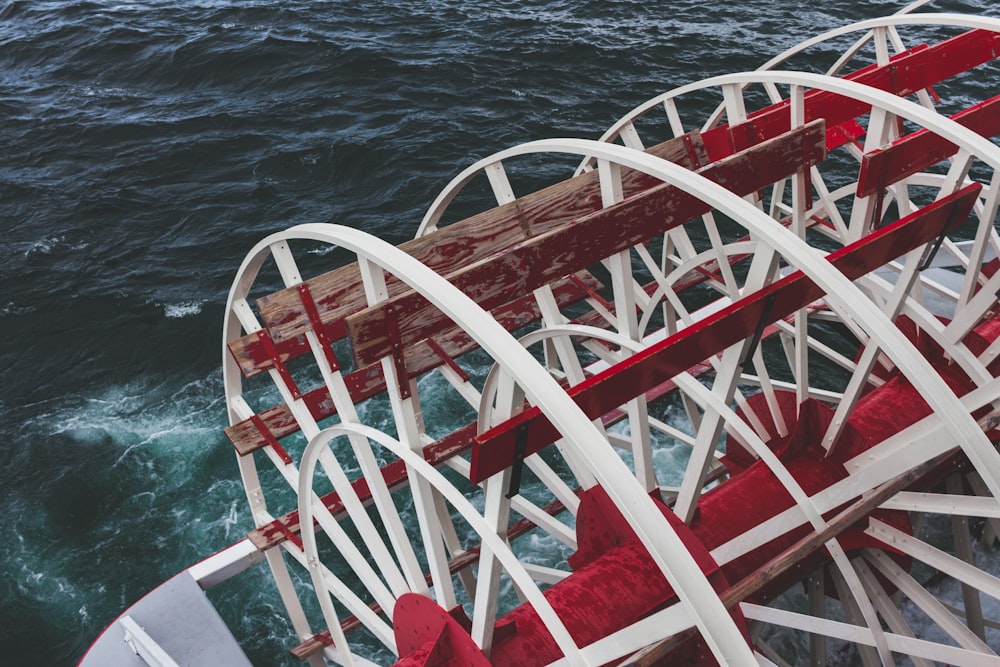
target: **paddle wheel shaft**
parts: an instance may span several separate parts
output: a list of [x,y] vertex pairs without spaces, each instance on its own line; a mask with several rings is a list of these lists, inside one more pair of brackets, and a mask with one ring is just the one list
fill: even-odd
[[[787,664],[800,655],[824,665],[834,651],[865,664],[1000,664],[991,600],[1000,599],[1000,580],[975,563],[1000,537],[1000,379],[1000,279],[997,229],[1000,98],[974,99],[1000,52],[1000,20],[915,11],[919,2],[892,16],[858,23],[807,40],[753,72],[715,77],[666,92],[623,116],[600,140],[554,139],[526,143],[480,160],[457,175],[430,206],[413,240],[396,247],[355,229],[331,224],[299,225],[260,241],[241,266],[228,301],[224,356],[232,439],[257,527],[250,537],[267,558],[301,644],[292,652],[315,665],[559,665]],[[523,164],[567,157],[580,165],[564,182],[516,195],[508,172],[526,181]],[[449,207],[466,185],[483,178],[497,203],[450,225]],[[848,41],[823,74],[777,69]],[[942,602],[930,582],[953,581],[961,608]],[[323,245],[337,247],[338,266],[316,268]]]

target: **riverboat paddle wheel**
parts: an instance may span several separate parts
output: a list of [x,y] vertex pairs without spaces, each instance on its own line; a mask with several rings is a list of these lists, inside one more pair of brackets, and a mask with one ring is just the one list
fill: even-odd
[[[622,117],[600,140],[556,139],[530,142],[482,159],[459,173],[430,206],[413,239],[396,246],[345,225],[303,224],[261,240],[241,265],[228,302],[224,355],[229,426],[256,526],[250,538],[264,552],[301,643],[292,652],[314,664],[440,666],[784,664],[808,655],[812,664],[1000,665],[1000,580],[988,572],[1000,534],[1000,361],[1000,241],[995,226],[1000,190],[1000,97],[995,97],[1000,20],[906,11],[811,38],[753,72],[715,77],[666,92]],[[819,74],[791,66],[831,60]]]

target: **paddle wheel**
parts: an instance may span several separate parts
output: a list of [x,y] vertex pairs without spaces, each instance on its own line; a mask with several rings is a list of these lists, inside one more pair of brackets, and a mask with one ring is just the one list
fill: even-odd
[[[1000,46],[1000,21],[948,14],[903,13],[845,27],[804,42],[756,71],[707,79],[664,93],[626,115],[599,140],[555,139],[524,144],[480,160],[456,176],[431,205],[414,239],[397,247],[355,229],[329,224],[300,225],[261,240],[239,269],[227,309],[225,378],[233,441],[257,528],[250,538],[264,552],[301,643],[293,652],[312,663],[426,665],[782,664],[808,654],[812,662],[998,664],[1000,581],[983,567],[1000,535],[1000,459],[996,447],[1000,385],[999,238],[994,226],[1000,192],[1000,97],[989,97]],[[853,41],[822,74],[776,69],[793,60],[827,55],[845,38]],[[470,216],[467,188],[484,186],[495,202]],[[567,159],[579,167],[555,184],[536,185]],[[960,589],[960,608],[938,599],[946,583]],[[904,44],[909,31],[935,39]]]

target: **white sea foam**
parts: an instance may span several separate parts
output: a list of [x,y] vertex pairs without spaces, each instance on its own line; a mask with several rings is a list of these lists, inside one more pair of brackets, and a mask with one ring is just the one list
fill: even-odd
[[173,318],[177,319],[199,314],[204,304],[204,301],[189,301],[176,304],[164,304],[164,313],[167,318]]
[[31,313],[37,311],[37,306],[28,306],[20,305],[10,302],[0,307],[0,317],[4,317],[22,315]]
[[36,255],[49,255],[55,252],[62,250],[76,251],[85,249],[89,246],[85,241],[71,242],[67,241],[66,235],[56,235],[39,239],[29,244],[23,255],[26,258]]

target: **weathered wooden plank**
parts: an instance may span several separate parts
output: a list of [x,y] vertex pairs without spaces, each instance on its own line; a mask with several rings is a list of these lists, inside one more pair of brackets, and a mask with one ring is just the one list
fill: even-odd
[[[596,173],[586,173],[521,197],[515,202],[493,208],[425,236],[407,241],[398,247],[436,271],[445,272],[456,266],[479,260],[529,236],[540,233],[601,207],[600,188]],[[323,323],[334,322],[366,305],[357,266],[352,264],[307,281]],[[309,329],[309,321],[294,287],[261,298],[258,303],[262,318],[277,343],[302,334]],[[693,157],[707,162],[697,131],[650,148],[647,152],[691,168]],[[623,173],[623,186],[629,194],[650,187],[655,181],[640,173],[627,170]],[[403,290],[397,283],[391,283],[390,292]]]
[[[1000,34],[982,30],[972,30],[934,45],[914,48],[897,55],[887,64],[882,66],[872,65],[844,76],[844,79],[857,82],[904,97],[997,58],[1000,53]],[[750,114],[747,122],[732,126],[724,125],[705,131],[702,135],[710,159],[714,161],[744,147],[788,130],[790,126],[790,113],[787,99]],[[825,91],[811,90],[804,94],[804,113],[807,122],[820,118],[825,119],[830,129],[868,112],[869,107],[864,103]]]
[[[345,380],[353,401],[357,403],[378,394],[385,386],[380,364],[375,363],[345,374]],[[494,318],[508,330],[516,330],[540,318],[537,302],[530,295],[515,300],[493,311]],[[225,432],[241,457],[266,446],[266,439],[249,419],[226,428]],[[274,437],[279,439],[298,431],[299,427],[287,406],[283,403],[258,414],[264,424]],[[433,369],[444,363],[442,359],[425,341],[420,341],[407,351],[406,361],[408,375],[416,376]],[[451,357],[457,357],[475,348],[475,344],[465,332],[455,326],[434,336],[435,342]],[[335,414],[335,409],[325,385],[303,393],[303,399],[317,422]],[[586,291],[572,280],[566,279],[554,285],[553,294],[561,308],[585,299]],[[593,289],[600,289],[600,283],[587,273],[580,276],[583,286]]]
[[[869,196],[954,155],[958,150],[957,146],[927,129],[922,129],[897,140],[888,146],[867,153],[863,158],[860,169],[857,190],[857,197]],[[1000,95],[951,116],[952,120],[984,137],[990,137],[1000,134]]]
[[[610,255],[636,245],[711,210],[711,206],[673,186],[662,184],[635,195],[616,205],[597,211],[545,233],[533,237],[509,249],[447,275],[449,281],[486,309],[514,294],[525,294],[567,274],[593,264]],[[699,173],[741,195],[746,195],[822,160],[825,154],[825,133],[822,121],[817,121],[702,168]],[[370,364],[393,351],[386,321],[391,310],[404,348],[436,332],[451,321],[416,292],[409,292],[348,317],[347,326],[356,363],[360,365]]]
[[[737,301],[695,325],[684,329],[571,388],[567,391],[589,418],[594,418],[687,369],[694,360],[702,360],[751,335],[761,323],[770,324],[823,297],[823,291],[799,270]],[[964,222],[981,188],[980,184],[973,184],[828,255],[826,259],[850,279],[854,279],[935,238],[952,226]],[[473,450],[470,480],[478,483],[509,466],[514,458],[516,433],[526,429],[526,455],[533,454],[557,439],[560,435],[535,406],[477,437]]]
[[[402,243],[399,247],[435,270],[476,260],[582,214],[600,208],[600,194],[596,173],[588,173],[524,196],[516,202],[489,210],[425,236]],[[343,318],[367,306],[357,264],[350,264],[307,281],[328,339],[337,340],[344,337]],[[288,288],[259,299],[257,304],[283,362],[308,353],[308,345],[304,335],[311,326],[296,288]],[[690,168],[708,160],[697,131],[652,147],[648,152]],[[273,367],[273,362],[256,336],[246,335],[229,343],[230,352],[246,377],[251,377]],[[638,191],[656,184],[651,178],[630,171],[622,176],[627,191]],[[387,285],[391,295],[404,291],[406,287],[390,277]]]

